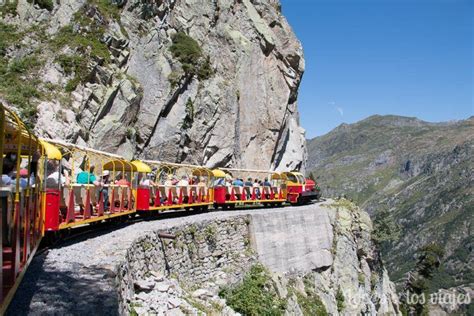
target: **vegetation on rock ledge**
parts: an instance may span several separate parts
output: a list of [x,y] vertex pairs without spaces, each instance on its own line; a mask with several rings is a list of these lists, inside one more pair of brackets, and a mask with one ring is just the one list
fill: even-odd
[[271,278],[269,273],[264,266],[258,264],[253,266],[250,271],[245,277],[242,283],[234,287],[224,288],[219,294],[221,297],[226,299],[228,305],[238,312],[245,315],[280,315],[284,313],[286,306],[286,301],[279,298],[271,286]]
[[[209,78],[213,75],[213,70],[211,66],[211,62],[209,56],[204,56],[201,48],[196,40],[183,32],[177,32],[172,39],[173,42],[170,48],[172,54],[181,64],[183,70],[186,75],[191,76],[195,75],[201,80],[205,80]],[[169,77],[170,82],[174,87],[179,81],[179,74],[172,72]]]

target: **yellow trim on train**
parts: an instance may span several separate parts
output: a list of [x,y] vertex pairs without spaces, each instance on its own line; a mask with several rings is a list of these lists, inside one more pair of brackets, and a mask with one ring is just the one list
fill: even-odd
[[139,172],[148,173],[152,172],[152,168],[143,162],[138,160],[135,160],[130,163],[136,167],[136,171]]
[[158,206],[150,206],[149,211],[162,210],[177,209],[181,209],[185,208],[190,207],[190,208],[198,206],[211,206],[215,203],[211,202],[206,202],[204,203],[185,204],[169,205],[167,207],[167,205],[156,207]]
[[60,230],[84,225],[90,223],[96,222],[104,220],[111,218],[128,215],[137,213],[135,209],[132,209],[134,210],[119,212],[104,215],[99,217],[95,217],[84,220],[83,220],[76,222],[66,223],[62,223],[58,226]]

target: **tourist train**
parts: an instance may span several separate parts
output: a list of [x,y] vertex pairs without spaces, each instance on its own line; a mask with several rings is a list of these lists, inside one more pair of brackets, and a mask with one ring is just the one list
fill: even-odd
[[229,209],[249,205],[268,207],[290,204],[302,204],[320,198],[320,190],[316,183],[297,172],[283,172],[224,168],[210,169],[202,166],[147,160],[130,161],[121,156],[57,140],[44,139],[36,136],[19,118],[12,109],[0,103],[0,171],[2,175],[1,188],[1,221],[2,247],[0,283],[1,314],[3,314],[44,236],[53,235],[59,236],[62,231],[70,230],[74,227],[115,220],[124,220],[145,214],[151,216],[170,211],[202,211],[210,209]]

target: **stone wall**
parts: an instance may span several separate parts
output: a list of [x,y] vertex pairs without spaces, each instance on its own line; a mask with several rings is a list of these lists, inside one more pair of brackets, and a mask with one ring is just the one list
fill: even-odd
[[[236,283],[241,280],[243,276],[257,260],[250,247],[249,228],[250,216],[239,216],[226,219],[207,221],[175,228],[165,232],[177,237],[174,239],[160,238],[159,234],[164,232],[145,232],[143,236],[136,240],[128,250],[126,256],[126,261],[119,266],[117,276],[119,287],[119,310],[121,314],[127,315],[134,311],[140,313],[147,311],[156,312],[177,309],[192,313],[198,310],[192,304],[195,297],[217,294],[219,286]],[[214,294],[201,288],[215,289]]]

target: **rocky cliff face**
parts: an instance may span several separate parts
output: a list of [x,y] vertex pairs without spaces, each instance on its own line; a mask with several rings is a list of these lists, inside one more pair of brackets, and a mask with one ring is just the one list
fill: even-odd
[[392,116],[375,116],[354,124],[340,126],[328,134],[309,141],[309,168],[318,176],[326,196],[345,195],[355,200],[377,219],[378,214],[383,214],[393,220],[401,229],[398,238],[383,249],[389,272],[393,280],[403,283],[405,273],[414,267],[416,260],[415,255],[420,247],[428,243],[434,242],[440,245],[445,251],[442,267],[435,276],[431,286],[432,290],[462,285],[471,287],[474,281],[472,268],[473,256],[472,226],[474,222],[474,159],[474,118],[456,122],[434,124],[411,118]]
[[290,212],[284,210],[240,216],[197,223],[193,225],[176,227],[166,232],[176,238],[172,240],[160,238],[160,232],[150,232],[137,239],[127,252],[126,260],[118,267],[120,313],[124,315],[136,313],[140,315],[170,313],[222,315],[238,315],[235,311],[247,315],[373,315],[400,315],[398,297],[371,239],[372,225],[369,215],[345,200],[331,201],[320,206],[301,207]]
[[304,67],[302,48],[280,11],[279,1],[183,0],[114,0],[108,1],[92,0],[36,1],[19,0],[11,2],[0,9],[2,15],[0,33],[3,43],[0,49],[2,75],[17,86],[14,90],[7,82],[0,85],[0,93],[17,108],[38,133],[47,137],[59,138],[127,156],[204,164],[211,167],[218,166],[288,169],[302,167],[306,157],[304,133],[298,122],[297,93]]

